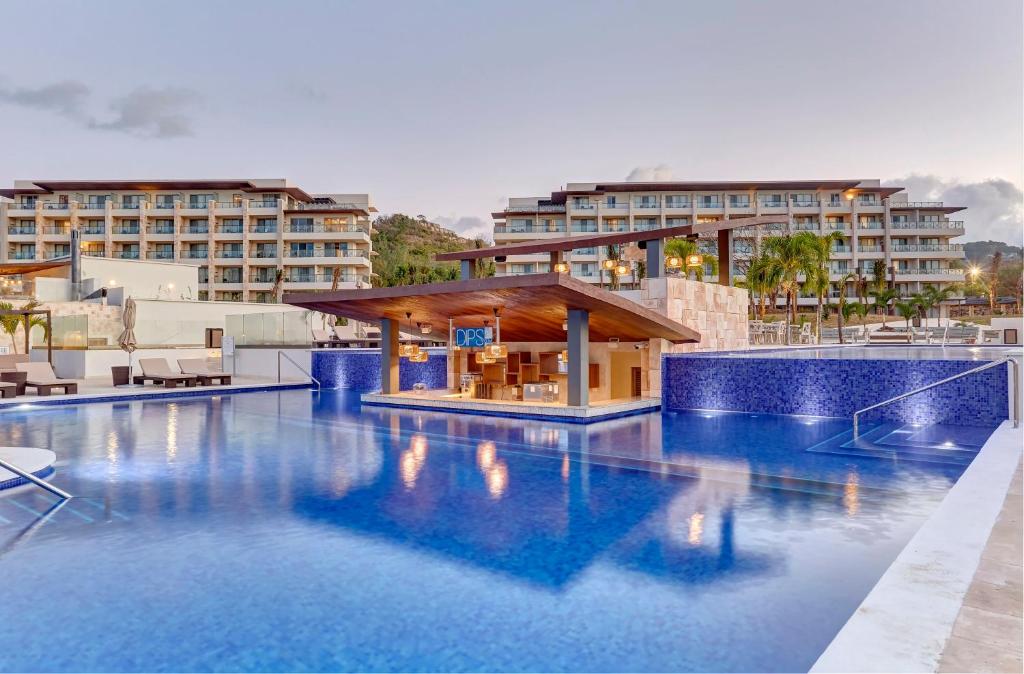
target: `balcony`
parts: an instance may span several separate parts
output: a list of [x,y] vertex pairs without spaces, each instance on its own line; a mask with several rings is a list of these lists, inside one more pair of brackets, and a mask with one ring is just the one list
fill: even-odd
[[633,204],[634,209],[643,210],[651,210],[660,208],[660,203],[657,201],[634,201]]
[[222,249],[220,250],[216,250],[214,257],[220,259],[241,259],[243,256],[243,251],[239,249]]
[[81,254],[88,257],[105,257],[105,248],[92,248],[90,249],[82,249]]
[[[291,223],[285,224],[285,231],[289,233],[322,233],[329,234],[354,233],[369,234],[369,227],[364,225],[352,224],[348,225],[342,224],[327,224],[317,223],[310,225]],[[273,230],[276,234],[276,226]]]
[[943,206],[945,202],[937,201],[918,201],[914,202],[890,202],[890,210],[924,208],[938,208]]
[[7,206],[9,215],[32,216],[35,214],[36,207],[35,203],[13,203]]
[[32,260],[36,259],[35,251],[14,251],[9,254],[9,259],[14,260]]
[[118,259],[125,259],[138,260],[140,257],[140,252],[137,250],[123,250],[119,251],[114,251],[114,257]]
[[820,200],[792,200],[791,203],[793,208],[818,208],[820,205]]
[[112,234],[117,235],[138,235],[140,232],[140,228],[138,224],[130,225],[119,225],[115,224],[112,228]]
[[49,226],[44,228],[43,233],[48,236],[70,236],[70,226],[59,227],[53,226]]
[[12,236],[35,236],[37,230],[35,226],[8,226],[8,234]]
[[719,209],[723,208],[723,202],[720,200],[704,201],[698,200],[696,203],[696,207],[699,209]]
[[964,246],[960,244],[909,244],[907,245],[897,245],[893,246],[893,252],[964,252]]
[[150,260],[174,260],[174,250],[151,250],[146,253],[146,258]]
[[883,224],[880,222],[871,221],[867,222],[862,222],[858,223],[858,230],[879,230],[883,229]]
[[653,230],[660,229],[660,224],[656,222],[654,223],[634,223],[634,231],[649,231]]
[[175,235],[175,230],[173,224],[169,225],[151,225],[147,227],[147,233],[153,235]]
[[616,233],[629,231],[629,227],[628,223],[603,223],[603,231]]
[[263,249],[257,248],[250,257],[257,259],[276,260],[278,257],[277,248],[265,248]]
[[189,250],[184,252],[182,257],[186,259],[209,259],[209,254],[208,250],[202,249],[198,250]]
[[607,202],[607,201],[602,204],[602,210],[628,210],[629,206],[629,203],[625,201],[617,201]]
[[572,226],[572,232],[577,233],[595,233],[598,231],[596,222],[594,223],[589,223],[585,224],[579,223],[574,223]]
[[797,231],[819,231],[819,224],[815,222],[810,223],[796,223],[793,228]]
[[562,226],[528,225],[495,225],[494,230],[495,234],[528,234],[551,233],[566,233],[566,228],[563,222]]
[[892,223],[892,229],[911,230],[964,230],[964,221],[898,221]]
[[70,211],[70,204],[67,202],[47,202],[43,203],[43,207],[44,211]]
[[762,199],[758,201],[762,208],[768,208],[785,209],[787,206],[786,202],[780,199],[780,200],[769,199],[767,200]]
[[183,229],[183,234],[196,235],[209,235],[209,229],[208,225],[198,226],[194,225],[190,225]]
[[572,210],[581,211],[592,211],[596,209],[596,205],[594,203],[584,202],[577,203],[573,203],[571,207]]
[[232,234],[241,235],[244,231],[242,224],[241,223],[233,224],[224,224],[218,225],[215,229],[216,233],[221,234]]
[[[280,200],[276,199],[263,199],[259,200],[251,199],[248,203],[249,208],[271,208],[276,209],[280,203]],[[320,208],[324,208],[325,204],[319,204]]]
[[858,246],[857,250],[860,253],[881,253],[885,251],[883,246],[872,245],[874,246]]
[[158,201],[151,206],[157,210],[169,210],[174,209],[176,202],[174,201]]
[[679,200],[665,199],[665,209],[691,209],[691,202],[688,200]]
[[847,254],[851,253],[852,249],[849,245],[842,246],[833,246],[831,249],[831,253],[836,254],[836,253]]
[[[510,213],[520,212],[527,213],[564,213],[566,209],[564,205],[539,205],[535,206],[509,206],[505,208],[505,212]],[[300,204],[300,211],[302,206],[305,206]]]
[[278,230],[277,224],[270,225],[268,224],[257,224],[255,225],[250,225],[249,229],[250,233],[259,234],[276,234]]
[[104,211],[106,207],[106,201],[99,202],[81,202],[77,203],[77,207],[79,211]]

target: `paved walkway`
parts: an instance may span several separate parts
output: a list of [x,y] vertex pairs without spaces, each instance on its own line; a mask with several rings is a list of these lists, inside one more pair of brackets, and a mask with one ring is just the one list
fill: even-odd
[[1022,488],[1022,469],[1019,463],[999,516],[983,552],[982,557],[940,661],[939,672],[1024,672],[1024,632],[1022,580],[1024,576],[1024,540]]

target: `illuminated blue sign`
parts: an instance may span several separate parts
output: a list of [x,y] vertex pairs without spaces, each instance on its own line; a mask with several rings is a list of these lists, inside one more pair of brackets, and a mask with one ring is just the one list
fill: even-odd
[[455,333],[455,344],[461,348],[480,348],[492,342],[492,329],[489,327],[477,327],[475,328],[456,328]]

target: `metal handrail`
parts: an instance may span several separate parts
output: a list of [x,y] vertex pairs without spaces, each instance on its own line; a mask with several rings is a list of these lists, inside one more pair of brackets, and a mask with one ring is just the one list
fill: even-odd
[[1,467],[17,475],[63,499],[67,499],[74,498],[70,494],[46,481],[0,458],[0,467]]
[[863,413],[906,398],[964,377],[994,368],[1005,363],[1011,364],[1013,372],[1013,400],[1012,419],[1014,428],[1019,427],[1020,413],[1020,366],[1014,357],[1004,357],[998,360],[990,362],[982,366],[965,371],[921,387],[884,401],[856,411],[853,416],[853,440],[857,440],[859,436],[859,429],[858,416]]
[[277,371],[277,379],[278,383],[281,383],[281,356],[285,358],[310,379],[314,383],[316,384],[317,392],[321,390],[322,386],[320,382],[300,364],[282,350],[278,350]]

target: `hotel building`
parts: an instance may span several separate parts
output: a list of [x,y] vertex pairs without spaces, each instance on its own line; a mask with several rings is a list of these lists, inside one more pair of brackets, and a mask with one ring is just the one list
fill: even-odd
[[44,260],[69,256],[73,239],[78,240],[83,255],[119,259],[168,261],[200,265],[198,300],[277,302],[285,290],[310,291],[370,286],[371,272],[371,213],[376,212],[367,194],[310,194],[279,179],[241,180],[103,181],[16,181],[13,188],[0,190],[0,229],[0,261]]
[[[951,241],[964,234],[963,221],[951,220],[950,215],[965,209],[936,202],[912,202],[902,187],[882,187],[879,180],[832,180],[816,181],[600,183],[571,183],[548,197],[510,198],[504,211],[493,213],[495,245],[526,241],[597,233],[638,231],[743,217],[778,215],[779,224],[731,231],[732,264],[730,279],[742,278],[746,262],[763,236],[804,231],[826,234],[838,231],[842,237],[832,248],[832,298],[839,298],[838,280],[859,269],[869,280],[876,260],[884,260],[888,277],[904,295],[913,294],[929,284],[938,286],[963,281],[963,270],[950,264],[964,261],[963,246]],[[579,248],[569,256],[571,275],[596,283],[602,282],[601,263],[610,257],[606,249]],[[497,275],[527,274],[548,271],[549,261],[546,255],[515,255],[496,262]],[[701,239],[698,244],[709,253],[716,252],[716,239]],[[813,297],[800,297],[800,304],[814,304]],[[628,275],[619,279],[628,285],[636,280]]]

